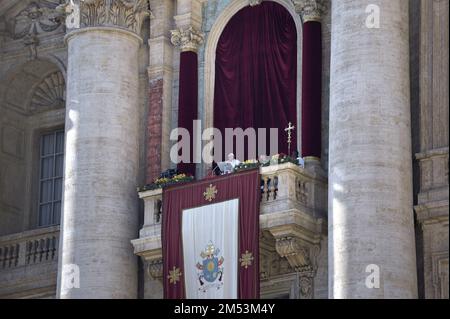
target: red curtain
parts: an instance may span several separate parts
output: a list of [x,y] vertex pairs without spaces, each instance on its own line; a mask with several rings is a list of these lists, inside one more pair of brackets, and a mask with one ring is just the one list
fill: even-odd
[[[224,136],[225,128],[279,128],[279,139],[278,148],[279,152],[287,153],[287,137],[284,129],[290,121],[295,125],[297,121],[296,109],[297,63],[297,37],[296,26],[290,13],[282,6],[276,3],[268,1],[254,7],[247,7],[238,12],[228,23],[219,40],[216,52],[215,90],[214,101],[214,127],[219,128]],[[293,134],[291,151],[297,150],[296,134]],[[267,136],[267,153],[269,150],[269,136]]]
[[189,163],[180,162],[177,166],[179,173],[186,173],[195,176],[195,163],[193,163],[193,121],[198,119],[198,66],[197,53],[190,51],[185,52],[181,52],[180,57],[179,93],[178,126],[188,130],[190,134],[190,159]]
[[311,156],[321,158],[321,108],[322,74],[322,53],[321,30],[321,22],[309,21],[303,24],[303,47],[302,93],[302,157]]
[[[182,214],[183,210],[221,202],[233,199],[239,198],[239,257],[247,252],[251,252],[254,258],[252,264],[246,268],[239,265],[239,274],[238,295],[240,299],[254,299],[259,298],[259,215],[260,193],[260,181],[259,170],[252,170],[192,183],[170,187],[164,190],[163,195],[162,236],[164,299],[185,299],[183,260],[182,223]],[[209,202],[204,198],[203,193],[210,184],[217,187],[217,194],[213,201]],[[175,271],[180,274],[178,282],[170,282],[171,272]]]

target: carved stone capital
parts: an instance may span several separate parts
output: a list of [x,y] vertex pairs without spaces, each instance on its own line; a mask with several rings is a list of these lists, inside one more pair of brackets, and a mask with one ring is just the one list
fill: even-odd
[[66,3],[59,7],[59,11],[64,12],[66,16],[66,28],[69,30],[88,27],[99,27],[103,26],[123,28],[140,35],[144,19],[151,15],[148,0],[66,0]]
[[314,21],[321,22],[322,17],[325,13],[327,9],[327,0],[292,0],[294,6],[297,13],[301,15],[303,23]]
[[204,34],[192,27],[187,28],[189,29],[183,30],[182,28],[176,29],[171,31],[171,40],[172,44],[179,47],[182,52],[190,51],[197,52],[199,46],[203,43],[204,39]]
[[281,257],[286,257],[286,258],[291,266],[293,268],[298,272],[314,272],[316,269],[316,254],[313,252],[319,247],[310,247],[310,245],[301,242],[301,240],[295,237],[284,237],[276,239],[276,250]]

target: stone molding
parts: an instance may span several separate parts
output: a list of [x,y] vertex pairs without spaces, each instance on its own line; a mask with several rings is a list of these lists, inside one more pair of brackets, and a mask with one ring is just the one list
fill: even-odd
[[327,8],[327,0],[292,0],[294,6],[296,11],[302,18],[303,23],[310,22],[321,22],[323,16],[326,12]]
[[181,52],[186,52],[188,51],[197,52],[200,45],[203,44],[204,38],[204,34],[198,30],[191,26],[186,29],[181,28],[173,30],[171,30],[171,43],[176,46],[180,48]]
[[249,6],[253,7],[261,4],[263,0],[249,0]]
[[59,11],[64,12],[66,16],[66,26],[69,31],[75,29],[91,27],[116,27],[128,30],[137,34],[140,34],[145,18],[151,16],[148,0],[66,0],[66,3],[58,7]]
[[449,254],[447,249],[446,251],[436,252],[431,254],[432,262],[432,278],[434,293],[434,298],[443,299],[448,299],[449,297]]

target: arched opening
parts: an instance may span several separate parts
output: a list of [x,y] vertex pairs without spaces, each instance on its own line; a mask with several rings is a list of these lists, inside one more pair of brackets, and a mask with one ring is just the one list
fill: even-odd
[[[237,154],[240,160],[253,158],[260,155],[269,155],[274,146],[276,152],[288,153],[287,136],[284,130],[290,122],[295,124],[297,116],[297,33],[295,23],[290,14],[282,5],[270,1],[266,1],[255,7],[245,7],[235,14],[224,29],[217,44],[215,66],[214,105],[214,127],[219,129],[225,137],[227,128],[240,128],[244,130],[248,128],[265,129],[265,134],[257,132],[252,136],[248,135],[245,144],[245,154],[240,154],[236,140],[233,147],[233,152]],[[270,138],[273,133],[268,130],[272,128],[278,129],[278,138],[270,144]],[[252,153],[248,148],[251,138],[259,148]],[[292,139],[291,150],[297,150],[297,139],[294,133]],[[223,142],[225,153],[230,151]]]
[[23,64],[15,68],[0,80],[0,218],[2,222],[0,226],[0,235],[18,232],[34,228],[59,224],[62,184],[62,172],[64,157],[65,80],[64,70],[50,61],[44,60],[35,60]]
[[[203,99],[201,99],[200,110],[202,116],[203,128],[209,128],[214,127],[214,114],[217,111],[214,104],[216,76],[216,50],[220,39],[224,30],[233,17],[241,10],[246,8],[255,9],[248,6],[248,1],[232,0],[224,9],[217,18],[209,31],[205,45],[204,64],[204,82]],[[260,6],[266,3],[276,3],[283,7],[290,15],[295,25],[297,43],[296,58],[297,63],[296,68],[297,68],[296,89],[296,118],[292,119],[292,124],[296,126],[295,135],[297,142],[297,149],[301,149],[301,115],[302,61],[302,22],[299,15],[296,12],[292,1],[288,0],[273,0],[271,1],[263,1]],[[202,174],[207,174],[208,169],[208,165],[203,165]],[[203,142],[205,145],[211,141],[208,140]]]

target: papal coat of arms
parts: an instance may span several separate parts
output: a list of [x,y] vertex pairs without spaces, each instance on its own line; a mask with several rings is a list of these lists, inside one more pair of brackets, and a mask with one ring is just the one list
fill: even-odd
[[200,255],[203,260],[195,265],[198,270],[199,270],[198,275],[200,286],[199,290],[205,292],[209,289],[213,288],[220,289],[223,285],[223,280],[222,282],[224,272],[223,265],[224,260],[223,256],[220,256],[220,249],[216,248],[212,242],[211,242],[206,246],[205,250],[200,253]]

